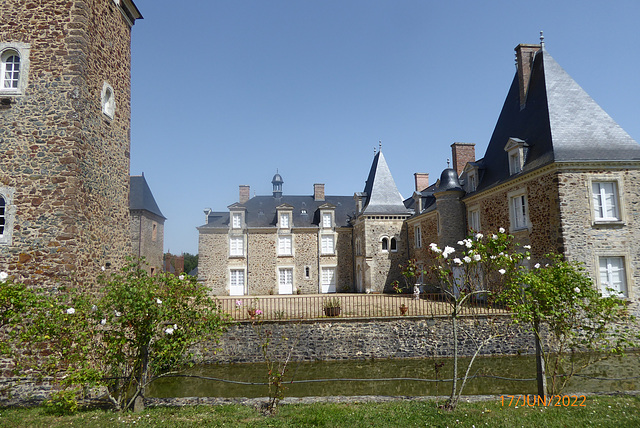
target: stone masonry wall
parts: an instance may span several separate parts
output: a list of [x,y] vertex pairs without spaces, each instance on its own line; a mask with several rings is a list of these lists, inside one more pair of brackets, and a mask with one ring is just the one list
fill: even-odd
[[[450,319],[446,317],[429,318],[409,318],[374,320],[347,320],[320,322],[265,322],[261,324],[241,323],[233,325],[223,336],[220,344],[207,347],[217,351],[207,353],[205,359],[212,363],[238,363],[264,361],[256,329],[262,329],[271,333],[271,349],[286,349],[292,341],[299,340],[292,353],[292,360],[299,361],[388,358],[420,358],[453,356],[453,345]],[[465,331],[480,339],[488,336],[492,331],[501,330],[502,336],[490,342],[483,349],[480,355],[499,355],[530,354],[535,352],[533,335],[520,325],[513,325],[509,316],[493,316],[477,320],[461,319],[458,343],[460,355],[469,356],[475,351],[477,343],[469,339]],[[290,339],[284,343],[282,338]]]
[[[44,2],[3,2],[0,42],[9,44],[19,42],[30,45],[29,70],[25,94],[11,97],[10,107],[0,110],[0,180],[3,186],[15,189],[13,200],[15,216],[12,243],[0,246],[0,270],[6,270],[27,284],[54,283],[70,275],[81,282],[90,282],[107,262],[117,267],[131,251],[128,204],[130,104],[130,28],[113,2],[94,0],[76,1],[52,0]],[[116,103],[115,118],[109,119],[101,113],[101,91],[105,80],[114,88]]]
[[228,295],[228,289],[225,289],[228,283],[227,263],[228,257],[228,236],[225,230],[220,233],[199,233],[198,257],[198,278],[204,285],[210,289],[213,295]]
[[[628,296],[632,310],[639,314],[640,282],[640,205],[637,200],[640,193],[640,171],[636,169],[617,170],[593,169],[584,171],[562,172],[559,176],[559,193],[562,201],[561,208],[562,228],[565,238],[563,244],[567,258],[585,263],[585,268],[596,284],[599,284],[599,256],[616,256],[624,258],[627,280]],[[592,204],[591,180],[617,181],[620,196],[622,221],[608,224],[594,224],[594,212]]]
[[132,254],[140,257],[144,257],[147,264],[144,268],[149,272],[161,272],[163,265],[163,247],[164,219],[148,212],[140,210],[131,213],[131,220]]

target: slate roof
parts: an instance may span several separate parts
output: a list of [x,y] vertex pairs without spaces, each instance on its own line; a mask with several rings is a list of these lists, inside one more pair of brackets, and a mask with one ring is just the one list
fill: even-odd
[[145,210],[162,218],[163,219],[167,219],[160,210],[150,189],[143,174],[140,176],[130,176],[130,191],[129,200],[130,210]]
[[479,160],[480,174],[479,191],[497,184],[509,178],[508,154],[503,150],[509,138],[517,138],[526,141],[525,162],[521,174],[553,162],[617,161],[640,160],[640,145],[623,130],[566,72],[543,47],[535,56],[525,105],[520,108],[519,81],[517,73],[514,78],[483,159]]
[[364,203],[363,214],[406,214],[408,211],[404,204],[402,196],[398,190],[385,159],[381,151],[379,151],[374,158],[365,186],[364,191],[366,195],[366,200]]
[[[255,196],[243,204],[234,204],[233,207],[245,207],[245,222],[248,227],[275,227],[277,222],[277,207],[284,204],[292,206],[292,227],[318,227],[320,220],[320,207],[327,204],[334,206],[335,221],[337,227],[351,227],[350,221],[355,215],[356,205],[352,196],[325,196],[325,201],[315,201],[313,196],[291,196],[285,195],[277,197],[270,196]],[[198,228],[229,228],[230,214],[228,210],[227,212],[211,212],[208,216],[208,223]]]

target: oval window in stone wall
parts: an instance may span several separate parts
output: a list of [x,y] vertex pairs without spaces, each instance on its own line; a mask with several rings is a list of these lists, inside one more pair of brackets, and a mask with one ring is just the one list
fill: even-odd
[[102,112],[107,116],[112,119],[114,118],[116,104],[115,106],[115,96],[113,88],[106,82],[104,82],[101,94],[101,98]]

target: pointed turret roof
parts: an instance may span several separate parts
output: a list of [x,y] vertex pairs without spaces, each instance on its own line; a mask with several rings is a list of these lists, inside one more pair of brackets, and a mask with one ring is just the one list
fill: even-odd
[[364,214],[406,214],[408,211],[404,204],[402,196],[398,190],[385,159],[381,151],[379,151],[374,158],[364,190],[367,199],[363,211]]
[[162,218],[166,219],[160,210],[143,174],[140,176],[130,176],[130,195],[129,200],[130,206],[130,210],[145,210]]
[[478,191],[509,178],[508,155],[504,148],[510,138],[518,138],[526,143],[523,173],[553,162],[625,161],[640,160],[640,145],[611,118],[569,75],[551,56],[543,46],[536,54],[531,69],[531,75],[524,103],[520,103],[519,82],[517,72],[512,83],[484,157],[481,162],[484,173]]

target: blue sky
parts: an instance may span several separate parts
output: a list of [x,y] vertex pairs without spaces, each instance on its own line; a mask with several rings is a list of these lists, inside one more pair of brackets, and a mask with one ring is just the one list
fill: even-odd
[[403,198],[409,197],[414,189],[413,172],[429,172],[432,183],[446,167],[452,142],[476,143],[477,158],[482,157],[515,72],[513,48],[520,43],[539,43],[539,31],[543,29],[548,52],[635,140],[640,140],[639,73],[640,1],[617,1],[511,1],[245,0],[134,0],[145,19],[136,22],[132,36],[132,99],[131,174],[144,174],[165,217],[165,251],[197,253],[197,226],[204,224],[204,208],[223,211],[238,199],[238,184],[251,185],[251,195],[271,194],[271,180],[277,169],[284,179],[284,193],[292,195],[313,194],[313,183],[324,183],[327,195],[351,195],[363,188],[378,140]]

